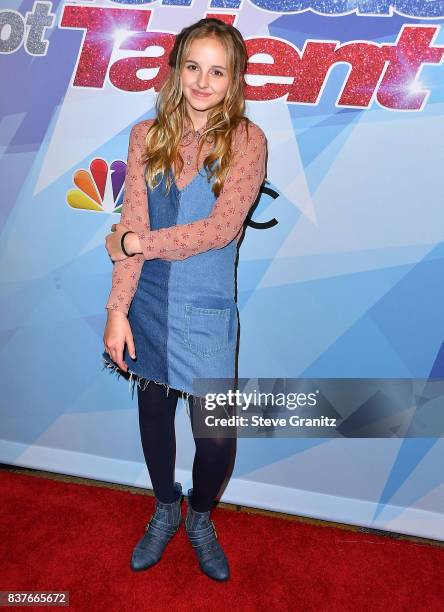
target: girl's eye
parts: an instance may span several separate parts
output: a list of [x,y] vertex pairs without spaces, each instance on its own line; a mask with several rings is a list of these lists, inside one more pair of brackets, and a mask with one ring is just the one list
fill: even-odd
[[[197,66],[192,64],[188,64],[190,65],[187,65],[187,69],[191,69],[193,72],[195,68],[196,70],[197,68]],[[219,70],[215,70],[214,73],[218,76],[224,76],[224,73]]]

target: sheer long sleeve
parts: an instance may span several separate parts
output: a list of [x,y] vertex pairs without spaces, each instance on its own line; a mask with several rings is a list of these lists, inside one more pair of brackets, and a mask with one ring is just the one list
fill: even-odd
[[180,260],[213,249],[221,248],[228,244],[240,234],[245,219],[258,194],[266,174],[266,158],[267,140],[261,128],[254,123],[250,123],[247,140],[246,127],[242,123],[235,134],[234,153],[230,172],[209,216],[190,223],[149,231],[142,230],[138,232],[143,258],[147,260],[157,258],[171,260]]
[[[150,124],[151,120],[145,120],[133,126],[130,132],[124,190],[124,198],[121,215],[120,222],[135,232],[148,231],[149,227],[148,209],[146,184],[144,176],[145,168],[140,159],[144,149],[144,140]],[[139,254],[113,263],[112,286],[105,309],[118,310],[127,314],[136,290],[144,261],[143,255]]]

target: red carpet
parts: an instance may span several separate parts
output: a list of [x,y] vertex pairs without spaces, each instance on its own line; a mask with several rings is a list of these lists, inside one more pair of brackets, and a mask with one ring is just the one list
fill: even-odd
[[160,563],[148,570],[136,573],[129,569],[130,554],[154,508],[154,497],[106,488],[65,482],[0,470],[2,501],[0,508],[1,532],[1,559],[0,590],[70,590],[70,610],[87,611],[184,610],[189,611],[324,610],[345,612],[349,610],[436,611],[444,609],[444,548],[326,526],[322,526],[219,508],[214,509],[212,517],[230,563],[232,579],[225,583],[215,582],[201,573],[183,527],[168,546]]

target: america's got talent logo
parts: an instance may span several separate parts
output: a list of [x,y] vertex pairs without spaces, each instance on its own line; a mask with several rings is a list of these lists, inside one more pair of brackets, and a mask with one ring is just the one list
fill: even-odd
[[[245,39],[249,60],[246,74],[247,84],[245,94],[246,100],[269,101],[283,98],[287,104],[318,105],[333,66],[341,63],[350,66],[334,106],[366,109],[375,104],[392,111],[422,111],[431,92],[419,76],[424,65],[440,65],[444,59],[444,47],[436,42],[442,26],[429,21],[444,19],[444,0],[249,0],[258,10],[279,14],[314,13],[318,16],[336,18],[353,14],[360,18],[389,19],[396,15],[426,20],[426,23],[402,24],[394,42],[377,42],[370,40],[348,40],[346,31],[344,40],[307,38],[302,45],[296,46],[291,41],[275,36],[254,36]],[[155,3],[144,0],[108,0],[110,5],[98,6],[91,0],[74,0],[63,5],[57,28],[75,31],[79,34],[79,48],[70,87],[99,89],[108,84],[123,92],[159,91],[169,70],[167,59],[175,39],[175,33],[149,29],[153,14],[175,5],[184,9],[192,4],[190,0],[165,0]],[[9,55],[21,50],[35,56],[47,55],[49,42],[46,38],[55,21],[52,1],[38,0],[26,14],[10,9],[0,10],[0,54]],[[230,0],[228,8],[225,0],[211,0],[204,16],[214,16],[235,25],[242,6],[242,0]]]

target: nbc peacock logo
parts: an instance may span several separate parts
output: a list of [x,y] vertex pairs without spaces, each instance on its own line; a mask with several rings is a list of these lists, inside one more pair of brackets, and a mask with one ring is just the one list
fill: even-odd
[[77,170],[73,176],[73,182],[77,188],[69,190],[66,196],[67,202],[72,208],[95,211],[117,213],[121,213],[121,209],[123,201],[124,184],[126,169],[126,163],[121,160],[115,160],[109,165],[103,158],[95,158],[90,163],[89,170],[81,169]]

